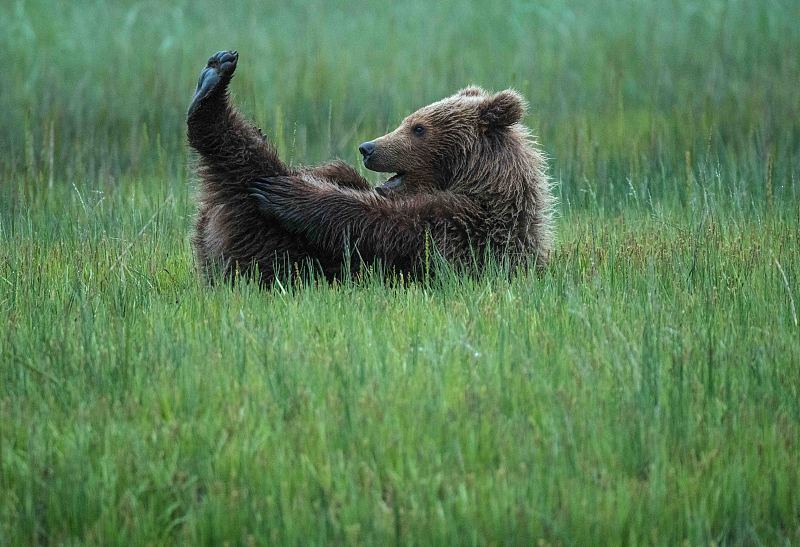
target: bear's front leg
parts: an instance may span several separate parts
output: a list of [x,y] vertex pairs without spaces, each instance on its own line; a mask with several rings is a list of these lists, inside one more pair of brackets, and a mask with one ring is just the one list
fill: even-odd
[[250,184],[250,195],[264,214],[279,220],[283,227],[315,244],[332,256],[341,256],[348,250],[356,249],[361,257],[368,262],[378,258],[386,265],[407,264],[424,255],[428,234],[437,245],[446,244],[440,248],[445,256],[469,256],[470,227],[480,226],[483,212],[479,206],[466,196],[456,196],[442,192],[389,200],[375,192],[366,192],[340,187],[328,182],[285,176],[260,179]]

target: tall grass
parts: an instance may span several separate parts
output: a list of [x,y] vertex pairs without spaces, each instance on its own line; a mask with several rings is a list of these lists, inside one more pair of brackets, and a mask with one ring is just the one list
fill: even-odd
[[[0,5],[0,45],[7,58],[0,84],[0,544],[288,543],[441,544],[787,544],[800,542],[800,289],[800,55],[800,6],[793,1],[621,2],[376,3],[164,2],[52,2],[14,1]],[[233,88],[237,100],[292,161],[314,163],[337,155],[355,164],[355,144],[392,128],[408,111],[472,82],[494,88],[517,87],[532,103],[528,119],[548,153],[561,200],[557,257],[545,274],[445,276],[434,283],[399,286],[375,277],[333,285],[204,287],[194,273],[187,239],[194,204],[184,136],[184,109],[207,55],[223,48],[238,48],[242,57]]]
[[336,156],[355,161],[355,144],[392,128],[403,115],[472,81],[493,88],[516,87],[532,102],[529,119],[554,161],[554,174],[563,180],[566,203],[584,203],[589,195],[614,208],[633,178],[636,189],[659,200],[682,194],[672,183],[685,177],[687,156],[690,169],[716,163],[734,175],[725,186],[749,182],[747,190],[763,197],[767,161],[771,161],[774,198],[797,199],[796,171],[800,113],[795,82],[800,80],[799,34],[800,6],[791,0],[621,3],[614,1],[520,3],[397,2],[387,5],[369,3],[199,2],[105,2],[89,0],[71,3],[32,0],[9,2],[0,9],[4,27],[0,44],[8,59],[0,95],[0,137],[4,143],[3,166],[32,179],[102,180],[111,185],[121,177],[151,174],[180,179],[185,165],[184,112],[198,73],[209,53],[222,48],[239,48],[243,59],[233,89],[242,108],[259,122],[293,161],[316,162]]

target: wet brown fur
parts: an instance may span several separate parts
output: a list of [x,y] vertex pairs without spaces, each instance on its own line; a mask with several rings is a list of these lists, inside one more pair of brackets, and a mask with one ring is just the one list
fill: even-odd
[[227,91],[223,88],[212,93],[188,118],[187,133],[189,144],[199,155],[197,170],[199,176],[198,209],[192,243],[199,268],[209,282],[219,275],[231,279],[235,274],[246,275],[257,268],[262,282],[270,282],[282,269],[286,274],[296,270],[298,265],[314,261],[329,278],[338,272],[342,259],[330,256],[304,238],[283,228],[278,220],[263,212],[249,194],[249,184],[260,177],[281,175],[319,177],[341,187],[373,192],[371,185],[350,166],[340,161],[309,168],[289,168],[279,158],[276,151],[258,128],[243,118],[231,104]]
[[[356,264],[378,261],[398,272],[415,275],[434,248],[455,265],[479,266],[486,255],[508,260],[514,265],[530,262],[544,267],[552,251],[552,196],[544,159],[519,121],[525,111],[524,101],[513,90],[492,94],[473,86],[411,114],[395,131],[375,141],[376,149],[367,166],[375,170],[401,173],[402,184],[379,195],[353,168],[340,161],[314,168],[288,168],[259,130],[243,118],[230,103],[225,83],[188,116],[188,142],[199,153],[199,208],[193,242],[198,263],[209,278],[216,269],[229,278],[236,272],[248,273],[257,265],[261,282],[271,282],[277,273],[296,270],[295,264],[311,262],[329,278],[336,278]],[[413,133],[413,127],[422,124],[427,128],[422,139]]]

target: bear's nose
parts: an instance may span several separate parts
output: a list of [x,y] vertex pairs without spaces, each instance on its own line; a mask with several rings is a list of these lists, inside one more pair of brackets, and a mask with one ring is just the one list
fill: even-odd
[[369,157],[375,150],[375,145],[373,141],[363,143],[359,146],[359,150],[362,155],[365,159]]

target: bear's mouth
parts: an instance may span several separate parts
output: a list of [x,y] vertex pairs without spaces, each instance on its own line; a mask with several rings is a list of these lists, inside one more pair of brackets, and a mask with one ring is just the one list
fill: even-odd
[[376,187],[377,193],[385,197],[388,193],[397,189],[402,185],[404,173],[398,172],[387,180],[387,181],[380,186]]

